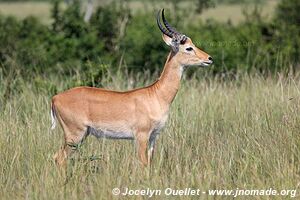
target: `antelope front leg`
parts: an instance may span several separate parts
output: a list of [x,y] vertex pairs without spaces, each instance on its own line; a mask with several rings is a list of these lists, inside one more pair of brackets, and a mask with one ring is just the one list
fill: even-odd
[[55,162],[59,168],[61,170],[65,170],[67,166],[66,162],[67,158],[75,151],[69,146],[70,145],[64,144],[60,149],[53,157],[55,161]]
[[68,157],[69,157],[77,150],[79,146],[83,141],[87,135],[86,133],[86,129],[78,129],[77,132],[70,132],[65,126],[64,130],[65,134],[65,143],[60,149],[54,156],[54,158],[55,162],[60,169],[64,169],[65,170],[67,166],[67,164],[66,162]]
[[144,165],[142,166],[147,166],[148,164],[147,154],[148,140],[150,138],[148,138],[146,133],[141,133],[137,136],[136,141],[137,139],[137,151],[140,162]]

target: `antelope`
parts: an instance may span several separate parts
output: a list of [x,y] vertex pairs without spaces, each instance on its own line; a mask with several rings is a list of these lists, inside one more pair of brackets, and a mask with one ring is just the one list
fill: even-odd
[[[168,23],[164,15],[164,8],[157,13],[157,25],[162,33],[162,37],[164,41],[171,49],[164,66],[163,72],[158,80],[149,86],[128,91],[123,92],[115,91],[92,87],[76,87],[60,93],[53,97],[51,103],[51,114],[52,124],[51,129],[54,129],[56,125],[56,119],[60,124],[64,133],[64,144],[54,156],[55,163],[59,166],[66,166],[66,159],[76,150],[75,146],[81,143],[89,135],[93,135],[99,138],[120,139],[130,139],[136,141],[137,152],[140,163],[144,166],[148,166],[152,160],[156,139],[167,120],[171,104],[174,99],[179,88],[183,71],[189,66],[199,66],[206,67],[213,63],[212,58],[206,53],[195,46],[190,38],[179,32]],[[162,18],[163,26],[160,18]]]

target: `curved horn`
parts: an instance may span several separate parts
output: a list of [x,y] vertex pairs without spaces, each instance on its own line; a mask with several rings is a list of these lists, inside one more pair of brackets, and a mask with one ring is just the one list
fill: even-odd
[[[157,24],[162,33],[163,33],[168,36],[172,38],[173,37],[173,33],[171,32],[167,29],[163,27],[160,21],[160,15],[161,11],[160,9],[157,15]],[[163,13],[164,8],[162,11]]]
[[162,19],[164,24],[167,29],[168,30],[172,33],[174,33],[181,34],[175,30],[177,29],[175,29],[171,26],[170,25],[165,18],[164,13],[164,9],[162,9]]
[[175,35],[179,40],[181,44],[184,44],[187,39],[187,38],[184,34],[180,33],[174,28],[169,24],[165,18],[164,13],[164,9],[162,9],[162,19],[165,26],[168,31],[170,31],[174,38]]

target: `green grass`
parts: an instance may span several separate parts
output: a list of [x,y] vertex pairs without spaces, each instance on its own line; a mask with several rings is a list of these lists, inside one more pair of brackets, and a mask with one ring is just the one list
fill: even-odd
[[[11,3],[4,2],[0,2],[0,13],[4,15],[13,15],[21,19],[31,15],[39,18],[42,22],[47,24],[51,23],[50,15],[51,4],[47,2],[15,2]],[[196,18],[207,19],[214,19],[221,22],[226,22],[230,20],[234,25],[240,22],[244,19],[243,13],[243,9],[247,9],[249,10],[253,9],[253,5],[220,5],[216,5],[216,7],[206,10],[200,15],[196,15]],[[171,8],[170,4],[163,3],[159,2],[153,3],[154,2],[130,1],[129,6],[133,13],[147,11],[155,12],[162,7],[167,8]],[[265,18],[270,18],[272,15],[277,4],[278,0],[270,0],[265,3],[261,5],[262,13]],[[187,2],[181,2],[178,7],[181,8],[187,8],[189,9],[194,8],[194,4]],[[95,3],[98,5],[105,4],[111,2],[109,0],[101,1]],[[187,16],[187,20],[195,20],[194,16]],[[63,5],[64,8],[67,5]]]
[[[123,188],[142,189],[147,188],[156,189],[193,187],[201,190],[216,189],[270,189],[299,189],[300,171],[300,140],[299,129],[300,119],[299,115],[300,109],[300,82],[298,78],[265,79],[259,76],[243,76],[240,80],[223,82],[212,78],[198,81],[194,80],[184,80],[178,95],[172,105],[168,122],[157,142],[157,148],[153,164],[150,172],[142,170],[138,163],[134,148],[134,142],[118,140],[98,140],[92,136],[88,137],[85,143],[69,162],[69,178],[67,184],[60,176],[51,158],[63,142],[63,135],[60,127],[50,132],[50,121],[49,110],[50,94],[46,92],[36,92],[32,84],[21,84],[22,92],[11,97],[6,106],[1,107],[0,118],[0,173],[0,193],[1,199],[114,199],[129,199],[121,197],[113,197],[111,191],[115,187]],[[222,197],[202,195],[198,197],[175,197],[157,196],[152,199],[232,199],[232,197]],[[127,89],[124,79],[114,79],[118,81],[104,83],[110,88],[118,88]],[[291,199],[288,197],[260,197],[256,196],[252,199]],[[61,80],[54,83],[61,90],[67,80]],[[0,93],[2,97],[5,80],[1,80]],[[92,156],[100,158],[91,162],[86,159]],[[147,199],[149,198],[136,196],[130,199]]]

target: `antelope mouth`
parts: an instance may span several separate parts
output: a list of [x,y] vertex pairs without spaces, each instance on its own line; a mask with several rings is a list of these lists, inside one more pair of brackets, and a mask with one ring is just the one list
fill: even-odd
[[200,64],[205,67],[208,66],[209,66],[214,62],[210,60],[211,61],[205,61]]

